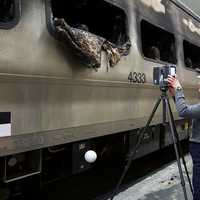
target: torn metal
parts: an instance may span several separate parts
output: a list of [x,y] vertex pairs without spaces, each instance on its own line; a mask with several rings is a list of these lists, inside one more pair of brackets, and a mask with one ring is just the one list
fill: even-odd
[[89,32],[85,29],[75,28],[68,25],[64,19],[59,19],[55,18],[54,21],[55,30],[57,33],[60,39],[68,44],[70,44],[74,51],[81,59],[81,61],[89,67],[98,68],[101,66],[101,52],[102,50],[106,52],[107,58],[107,62],[108,66],[112,67],[116,65],[120,60],[122,56],[125,56],[129,54],[129,52],[131,45],[130,41],[128,38],[127,42],[122,45],[119,46],[112,43],[107,40],[106,39],[96,35]]

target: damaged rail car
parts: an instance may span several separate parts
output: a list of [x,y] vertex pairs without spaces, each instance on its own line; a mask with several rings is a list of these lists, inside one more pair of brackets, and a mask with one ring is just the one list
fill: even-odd
[[[197,83],[196,76],[199,70],[200,58],[198,54],[200,50],[200,20],[197,16],[175,1],[145,0],[75,0],[71,1],[57,0],[0,0],[0,148],[1,180],[2,184],[9,183],[38,174],[51,174],[51,169],[58,172],[63,171],[69,174],[75,174],[89,169],[93,166],[84,160],[84,153],[90,149],[96,150],[99,160],[116,155],[125,155],[134,145],[137,140],[138,130],[144,126],[161,91],[152,84],[153,67],[169,64],[177,64],[177,72],[184,86],[185,92],[191,104],[198,101],[198,95],[195,88]],[[163,127],[161,109],[156,115],[150,129],[145,135],[144,142],[137,155],[139,157],[164,147],[172,143],[169,134],[168,126]],[[178,118],[175,108],[173,108],[177,126],[181,139],[187,139],[190,129],[187,120]]]

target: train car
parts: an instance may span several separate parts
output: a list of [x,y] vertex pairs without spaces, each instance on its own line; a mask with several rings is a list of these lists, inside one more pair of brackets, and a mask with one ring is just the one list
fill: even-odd
[[[96,151],[99,160],[119,153],[125,155],[135,144],[138,139],[138,131],[145,126],[153,107],[161,92],[158,87],[153,84],[153,68],[168,65],[176,65],[178,75],[183,85],[185,93],[189,103],[195,103],[199,101],[196,87],[199,70],[200,30],[200,19],[193,13],[181,4],[174,0],[161,1],[157,0],[123,0],[78,0],[74,1],[54,0],[0,0],[0,135],[1,177],[2,183],[10,183],[36,175],[51,172],[52,167],[55,171],[66,170],[68,174],[75,174],[89,169],[93,166],[84,160],[84,153],[91,149]],[[162,124],[162,107],[160,107],[154,118],[141,146],[136,156],[139,157],[160,149],[172,143],[169,132],[169,127]],[[190,128],[188,120],[179,118],[176,112],[173,101],[171,101],[178,131],[181,139],[188,139]]]

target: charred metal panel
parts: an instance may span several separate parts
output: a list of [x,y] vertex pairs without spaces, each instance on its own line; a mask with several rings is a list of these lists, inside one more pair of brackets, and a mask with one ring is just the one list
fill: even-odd
[[197,20],[187,13],[183,12],[180,11],[183,11],[179,8],[176,9],[179,11],[179,16],[178,16],[180,27],[181,34],[183,35],[184,39],[185,39],[199,46],[200,46],[200,21]]
[[148,19],[148,20],[157,25],[162,27],[167,30],[173,33],[176,33],[177,27],[176,28],[177,22],[177,18],[176,16],[177,12],[176,8],[173,3],[172,3],[168,0],[164,1],[158,0],[153,1],[149,0],[137,0],[138,11],[140,14],[140,18]]
[[20,18],[21,0],[0,0],[0,29],[8,29],[12,28],[18,23]]
[[177,22],[177,12],[176,8],[172,2],[168,1],[163,1],[157,0],[153,1],[147,0],[137,0],[137,21],[138,25],[137,26],[138,32],[140,39],[138,42],[138,46],[141,54],[145,59],[151,62],[159,63],[163,65],[164,64],[171,63],[176,64],[178,59],[177,56],[177,49],[176,36],[178,35]]
[[127,55],[131,46],[129,38],[127,34],[127,20],[126,13],[120,8],[116,6],[105,1],[79,0],[70,2],[62,1],[49,0],[46,1],[47,19],[48,26],[51,33],[62,42],[67,43],[65,44],[70,45],[74,52],[80,57],[80,61],[84,63],[90,67],[99,68],[101,65],[101,51],[105,51],[107,55],[108,64],[112,66],[116,65],[119,61],[121,57]]

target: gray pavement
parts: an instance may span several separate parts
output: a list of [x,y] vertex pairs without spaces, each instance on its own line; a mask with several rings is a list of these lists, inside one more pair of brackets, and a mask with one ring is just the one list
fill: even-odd
[[[149,175],[142,180],[141,180],[133,186],[126,190],[127,191],[122,192],[113,199],[116,200],[184,200],[184,198],[180,181],[178,169],[176,162],[174,162],[151,174]],[[191,177],[192,174],[192,163],[191,158],[188,154],[185,158],[186,159],[188,170]],[[189,188],[188,181],[186,181],[187,190],[188,196],[188,200],[192,200],[192,196]],[[184,173],[185,180],[187,180],[185,172]]]

